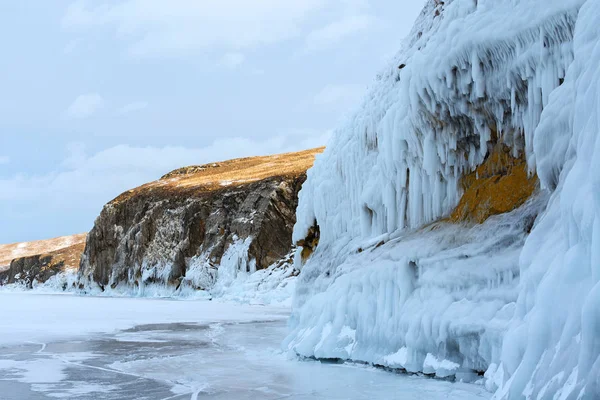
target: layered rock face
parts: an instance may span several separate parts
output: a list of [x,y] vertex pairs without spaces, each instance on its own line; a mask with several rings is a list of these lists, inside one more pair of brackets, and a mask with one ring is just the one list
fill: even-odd
[[158,285],[175,289],[183,286],[195,289],[209,289],[216,284],[220,267],[250,272],[267,268],[290,254],[298,193],[315,156],[322,148],[303,152],[241,159],[185,168],[171,172],[159,180],[124,193],[105,206],[88,237],[78,276],[80,287],[125,288],[140,290],[149,285]]
[[[38,283],[44,283],[56,275],[74,273],[79,266],[85,244],[86,234],[75,235],[34,242],[21,243],[0,246],[0,258],[4,259],[0,264],[4,264],[4,267],[0,266],[0,284],[22,284],[29,288]],[[12,260],[7,261],[8,257]]]

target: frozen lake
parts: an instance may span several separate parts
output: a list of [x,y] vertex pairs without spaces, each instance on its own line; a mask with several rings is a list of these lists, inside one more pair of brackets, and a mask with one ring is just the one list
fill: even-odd
[[288,310],[274,307],[251,306],[203,301],[183,301],[144,299],[121,299],[0,292],[2,315],[0,322],[0,399],[163,399],[433,399],[487,399],[492,396],[479,386],[390,373],[374,368],[351,364],[331,364],[312,361],[302,361],[281,352],[279,346],[287,331],[286,322]]

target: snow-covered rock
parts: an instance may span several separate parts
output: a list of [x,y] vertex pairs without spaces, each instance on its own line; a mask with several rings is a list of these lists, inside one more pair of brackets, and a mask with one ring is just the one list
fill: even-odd
[[[600,0],[429,0],[399,54],[378,77],[359,110],[336,133],[311,170],[300,195],[294,241],[315,244],[308,252],[298,250],[297,265],[309,256],[298,281],[290,334],[283,346],[309,357],[354,359],[408,370],[462,378],[484,373],[487,387],[500,399],[599,399],[600,393],[600,140]],[[488,159],[491,152],[499,143],[510,148],[515,158],[525,158],[531,176],[538,175],[541,187],[529,201],[512,212],[494,216],[477,226],[434,222],[450,216],[466,190],[460,182]]]
[[11,257],[5,270],[0,264],[0,286],[7,285],[14,285],[30,289],[51,280],[56,283],[60,282],[60,287],[65,288],[71,285],[67,278],[76,274],[86,241],[86,234],[79,234],[51,239],[32,242],[17,243],[9,245],[0,245],[0,258]]

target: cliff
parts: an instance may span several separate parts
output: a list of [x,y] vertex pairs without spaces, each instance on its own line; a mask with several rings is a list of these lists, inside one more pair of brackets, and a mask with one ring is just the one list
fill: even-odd
[[22,283],[31,289],[35,283],[44,283],[57,274],[66,273],[73,273],[78,268],[85,244],[86,234],[79,234],[41,241],[18,243],[7,245],[0,245],[0,267],[0,284]]
[[218,279],[234,279],[238,271],[249,273],[276,265],[287,257],[292,248],[291,238],[297,203],[297,195],[305,179],[307,169],[312,165],[314,158],[322,149],[301,152],[233,160],[183,168],[172,172],[155,181],[124,193],[105,206],[88,237],[78,274],[79,286],[85,289],[113,289],[143,293],[149,287],[161,287],[167,292],[183,288],[208,290],[215,287]]
[[482,380],[498,399],[595,399],[600,397],[600,272],[599,118],[600,86],[600,0],[429,0],[397,55],[378,75],[358,111],[336,130],[323,155],[317,159],[301,191],[293,239],[299,246],[295,264],[300,270],[289,333],[283,347],[305,357],[352,360],[447,378]]

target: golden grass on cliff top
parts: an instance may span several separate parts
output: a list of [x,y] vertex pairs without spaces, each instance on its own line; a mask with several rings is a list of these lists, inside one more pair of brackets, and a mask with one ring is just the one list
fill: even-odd
[[0,270],[6,270],[13,259],[45,254],[50,254],[54,256],[62,257],[67,265],[73,264],[78,266],[80,257],[84,247],[87,234],[84,233],[76,235],[66,236],[46,240],[0,245]]
[[190,166],[172,171],[158,180],[128,191],[122,194],[110,203],[117,204],[141,194],[149,195],[155,193],[184,193],[192,191],[210,192],[225,188],[238,186],[273,177],[289,177],[301,175],[312,166],[316,155],[322,152],[324,147],[299,152],[234,159],[228,161],[216,162],[198,166]]

